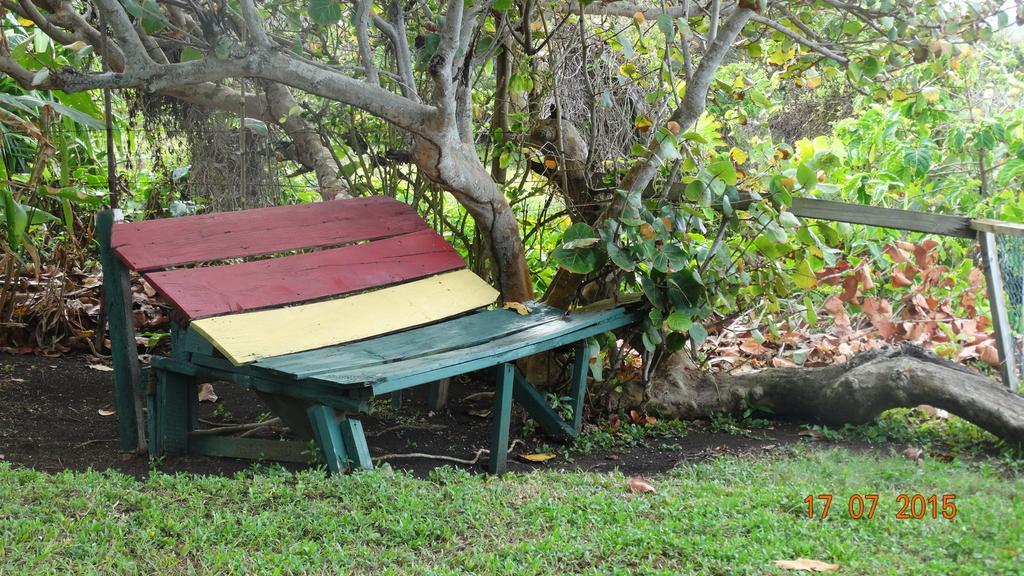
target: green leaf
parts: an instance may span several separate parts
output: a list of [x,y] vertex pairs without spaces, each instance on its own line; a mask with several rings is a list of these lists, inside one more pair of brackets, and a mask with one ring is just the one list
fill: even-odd
[[724,159],[712,163],[708,165],[708,171],[716,177],[720,179],[727,185],[735,185],[737,181],[737,175],[732,160],[728,159]]
[[927,148],[921,147],[911,149],[904,154],[903,162],[904,166],[911,170],[916,178],[923,178],[929,171],[931,164],[931,151]]
[[848,64],[847,69],[849,75],[851,79],[855,82],[859,82],[862,77],[862,71],[860,65],[855,61],[851,60]]
[[810,263],[808,259],[802,259],[793,275],[793,281],[799,288],[807,290],[813,288],[817,285],[817,281]]
[[308,8],[308,15],[315,23],[327,25],[336,23],[340,21],[342,16],[341,4],[336,0],[310,0]]
[[683,349],[686,343],[687,338],[683,334],[676,332],[671,332],[666,335],[665,342],[665,346],[670,353],[674,353]]
[[805,164],[800,164],[797,169],[797,179],[804,191],[812,191],[818,184],[817,176],[814,170],[809,167]]
[[870,78],[875,76],[880,72],[881,66],[878,60],[872,56],[868,56],[860,62],[862,73],[863,71],[864,76]]
[[641,274],[639,277],[641,288],[644,294],[654,307],[661,309],[665,309],[664,300],[662,295],[653,282],[647,275]]
[[993,131],[989,127],[976,132],[974,136],[977,147],[981,150],[989,150],[995,147],[996,141],[996,137]]
[[182,49],[180,55],[179,60],[181,63],[203,59],[204,55],[201,51],[191,46],[187,46]]
[[689,334],[695,345],[699,347],[705,342],[708,336],[708,333],[706,329],[700,322],[693,324],[689,329]]
[[803,225],[798,218],[791,212],[786,211],[780,213],[779,217],[780,221],[784,226],[789,227],[799,228]]
[[814,326],[817,322],[818,318],[816,313],[812,302],[809,295],[805,295],[803,299],[803,303],[806,309],[805,314],[805,319],[809,326]]
[[579,274],[587,274],[600,268],[605,263],[605,254],[598,245],[600,239],[592,227],[584,223],[578,223],[573,225],[563,234],[561,246],[552,252],[552,256],[559,265],[571,272]]
[[0,103],[5,103],[30,113],[35,113],[37,108],[48,105],[61,114],[89,127],[102,131],[105,127],[102,121],[87,114],[75,108],[65,105],[60,102],[53,100],[40,98],[28,95],[22,95],[16,96],[0,92]]
[[7,224],[8,242],[11,248],[16,248],[20,246],[23,237],[28,225],[28,216],[23,206],[14,201],[12,194],[9,188],[5,186],[2,190],[5,218]]
[[263,137],[269,137],[269,130],[267,124],[260,120],[253,118],[245,117],[242,122],[243,126],[252,130]]
[[691,315],[679,312],[674,312],[667,318],[667,323],[670,329],[679,332],[687,332],[693,324]]
[[609,257],[613,263],[621,269],[627,272],[632,272],[635,268],[635,264],[626,251],[619,247],[614,242],[606,243],[606,247]]
[[671,16],[667,14],[661,14],[657,19],[657,24],[659,28],[667,37],[672,38],[675,32],[673,20]]
[[512,0],[494,0],[491,7],[495,10],[502,12],[509,10],[512,6]]
[[159,5],[156,0],[142,0],[141,3],[134,0],[121,0],[124,6],[126,11],[137,19],[146,33],[151,34],[157,33],[165,28],[168,22]]

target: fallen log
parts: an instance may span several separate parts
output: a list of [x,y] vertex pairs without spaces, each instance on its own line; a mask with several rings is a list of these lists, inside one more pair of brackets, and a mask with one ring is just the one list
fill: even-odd
[[1018,449],[1024,446],[1024,397],[963,366],[943,359],[913,344],[905,343],[900,346],[862,353],[843,364],[817,368],[774,368],[737,375],[714,375],[694,369],[678,354],[666,360],[653,378],[648,393],[648,411],[659,416],[687,419],[705,418],[715,413],[740,413],[751,407],[763,408],[780,417],[812,421],[832,426],[870,422],[885,410],[926,404],[946,410],[990,432]]

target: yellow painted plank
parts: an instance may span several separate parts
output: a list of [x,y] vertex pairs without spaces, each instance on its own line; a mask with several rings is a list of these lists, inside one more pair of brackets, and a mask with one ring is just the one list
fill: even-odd
[[371,337],[433,322],[491,304],[499,296],[497,291],[470,271],[463,269],[408,283],[337,299],[283,308],[207,318],[193,321],[191,326],[205,337],[236,366],[263,358],[318,348]]

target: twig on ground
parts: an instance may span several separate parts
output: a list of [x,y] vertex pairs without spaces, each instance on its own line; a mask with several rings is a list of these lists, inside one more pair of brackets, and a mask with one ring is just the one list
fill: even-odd
[[191,434],[198,435],[219,435],[243,431],[250,431],[280,423],[280,418],[272,418],[265,421],[253,423],[230,425],[223,425],[200,419],[200,422],[216,427],[208,429],[194,430]]
[[[488,449],[479,449],[472,459],[463,459],[451,456],[422,453],[387,454],[372,458],[376,461],[383,461],[397,459],[424,459],[448,461],[466,465],[474,465],[478,463],[482,455],[491,453]],[[522,440],[516,439],[511,444],[508,450],[509,454],[515,449],[517,445],[526,445]]]
[[100,443],[115,442],[119,440],[116,438],[112,438],[110,439],[96,439],[90,440],[77,444],[74,448],[81,448],[91,444]]
[[480,392],[468,395],[462,399],[465,402],[470,401],[482,398],[493,397],[494,392],[490,391],[486,391],[484,392]]
[[398,424],[367,435],[369,437],[378,437],[390,432],[397,430],[404,429],[440,430],[443,430],[449,428],[445,425],[425,424]]

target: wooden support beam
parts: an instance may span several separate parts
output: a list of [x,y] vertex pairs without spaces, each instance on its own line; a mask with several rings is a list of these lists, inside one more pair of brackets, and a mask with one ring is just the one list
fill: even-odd
[[156,370],[157,379],[154,416],[156,418],[155,435],[151,438],[150,455],[155,456],[186,453],[189,449],[188,438],[192,430],[193,412],[197,398],[197,390],[194,377],[163,370]]
[[989,232],[997,234],[1013,236],[1024,237],[1024,224],[1020,223],[986,219],[974,219],[969,223],[972,229],[979,232]]
[[488,469],[493,474],[502,474],[506,471],[511,417],[511,408],[515,366],[510,361],[494,367],[495,386],[494,401],[492,413],[492,433]]
[[314,460],[309,452],[309,443],[299,441],[283,441],[263,439],[226,437],[222,436],[189,436],[189,452],[210,456],[240,458],[256,460],[267,460],[307,464]]
[[333,475],[342,474],[347,468],[347,456],[341,430],[337,423],[334,409],[321,404],[310,406],[307,410],[317,443],[324,458],[329,473]]
[[114,372],[115,397],[120,445],[122,450],[142,453],[147,450],[145,421],[143,411],[145,400],[135,340],[129,272],[116,257],[111,247],[111,235],[115,219],[115,210],[104,210],[97,213],[95,234],[100,250],[100,255],[103,272],[103,299],[109,326],[109,334]]
[[994,232],[980,232],[979,237],[987,286],[991,317],[995,334],[1003,383],[1011,390],[1016,392],[1019,388],[1017,378],[1015,360],[1015,348],[1008,318],[1005,294],[998,258],[996,238]]
[[428,386],[428,408],[435,412],[439,412],[445,408],[447,404],[449,394],[450,382],[450,378],[444,378],[431,382]]
[[966,238],[976,238],[977,231],[971,227],[971,219],[961,216],[953,216],[838,202],[809,198],[794,198],[790,210],[793,214],[801,217],[866,225]]
[[226,360],[193,354],[190,362],[184,362],[170,358],[153,356],[151,360],[152,366],[162,369],[205,379],[229,381],[249,389],[271,394],[288,396],[301,400],[324,404],[349,412],[368,413],[369,388],[342,387],[328,383],[306,379],[297,381],[280,377],[268,371],[246,367],[236,367]]
[[572,399],[573,417],[572,428],[575,435],[581,431],[585,398],[587,387],[587,381],[589,373],[589,364],[588,345],[586,340],[582,340],[574,346],[573,368],[570,385],[570,398]]
[[340,429],[343,441],[344,441],[347,460],[352,469],[360,468],[366,470],[373,470],[373,463],[369,451],[361,423],[359,420],[350,418],[342,418],[337,425]]
[[527,382],[520,372],[515,370],[513,394],[516,401],[525,408],[530,417],[534,419],[545,433],[553,439],[560,442],[567,442],[575,436],[575,432],[572,426],[567,423],[550,407],[542,394],[533,386]]

